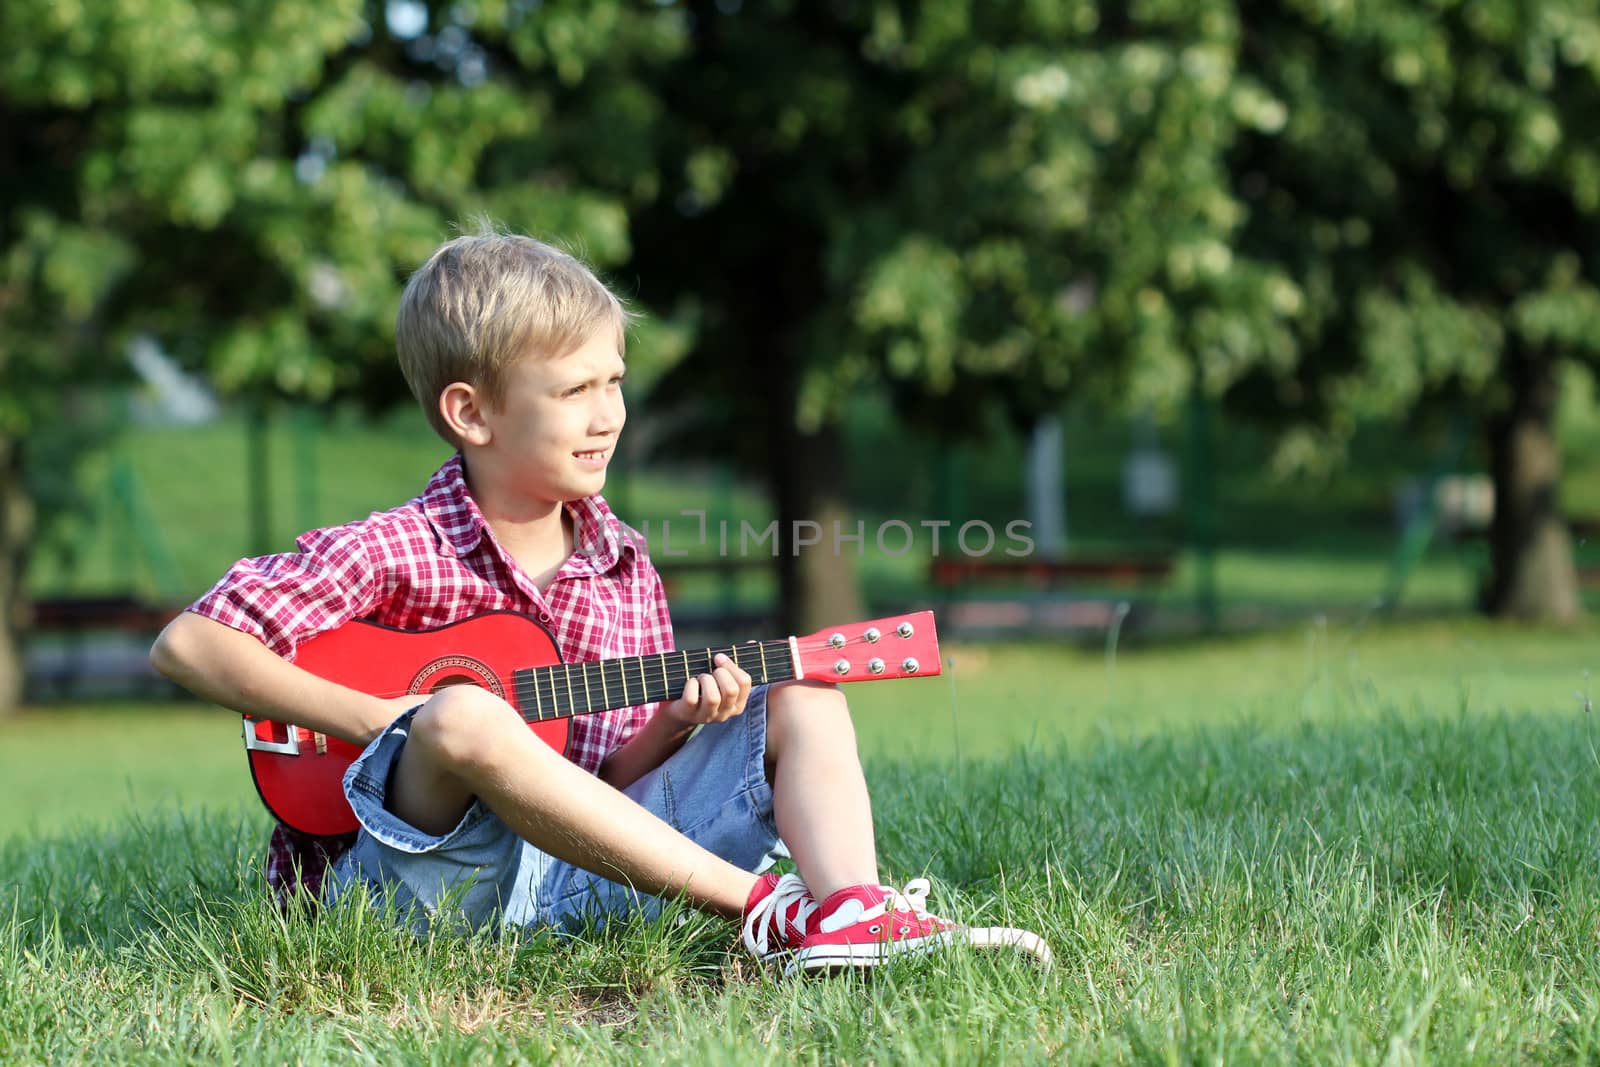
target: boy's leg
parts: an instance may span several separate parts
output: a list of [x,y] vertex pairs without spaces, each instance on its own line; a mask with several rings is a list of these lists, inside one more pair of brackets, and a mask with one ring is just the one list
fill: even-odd
[[878,965],[897,955],[925,952],[953,944],[1019,950],[1048,965],[1052,951],[1042,938],[1029,931],[1006,927],[971,928],[952,923],[926,912],[928,880],[915,878],[903,891],[879,884],[870,803],[844,698],[835,685],[801,682],[773,686],[768,696],[768,755],[777,827],[813,897],[799,918],[804,931],[795,949],[789,972]]
[[805,882],[818,901],[847,886],[879,883],[870,799],[858,755],[853,726],[844,695],[832,684],[801,681],[771,685],[767,696],[768,718],[767,762],[774,795],[774,812],[779,832]]
[[684,894],[696,904],[726,916],[739,917],[756,883],[756,876],[713,855],[603,781],[577,767],[537,738],[507,703],[480,689],[461,685],[436,694],[415,714],[387,796],[393,813],[422,832],[445,835],[463,818],[475,796],[517,835],[548,855],[654,895]]
[[[754,687],[743,714],[702,727],[670,757],[623,790],[624,795],[703,848],[743,870],[764,871],[787,852],[780,839],[773,815],[773,791],[766,772],[767,720],[766,687]],[[635,913],[653,917],[662,901],[639,892],[636,887],[608,880],[570,864],[556,862],[546,866],[537,892],[542,920],[568,929],[588,919]],[[775,927],[767,929],[769,943],[781,940],[784,933]],[[747,908],[766,895],[760,888],[746,902]],[[776,883],[780,876],[768,873],[763,882]]]

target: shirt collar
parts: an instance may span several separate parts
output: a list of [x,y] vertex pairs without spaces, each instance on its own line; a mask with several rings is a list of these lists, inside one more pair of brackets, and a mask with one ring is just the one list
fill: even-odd
[[457,453],[435,472],[424,491],[421,500],[422,510],[452,554],[463,555],[472,551],[478,544],[487,529],[487,524],[466,486],[461,457]]
[[614,570],[621,561],[624,552],[637,552],[637,547],[627,535],[623,525],[599,494],[566,503],[567,512],[574,518],[575,543],[574,551],[562,568],[561,574],[603,574]]
[[[473,551],[489,531],[487,523],[466,485],[460,453],[450,458],[431,478],[421,498],[423,512],[453,554],[464,555]],[[637,547],[626,533],[622,524],[599,493],[564,504],[574,520],[575,545],[573,554],[562,567],[561,574],[608,573],[617,566],[625,552],[637,552]]]

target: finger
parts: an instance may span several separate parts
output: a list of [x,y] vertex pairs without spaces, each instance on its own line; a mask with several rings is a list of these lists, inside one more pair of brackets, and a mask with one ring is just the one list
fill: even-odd
[[719,654],[717,658],[719,666],[725,667],[739,683],[743,687],[748,687],[754,683],[751,676],[733,659],[724,654]]
[[718,711],[725,713],[730,712],[737,704],[740,688],[738,681],[727,668],[719,668],[713,676],[718,689]]
[[697,706],[701,700],[701,692],[700,677],[691,675],[687,680],[680,699],[687,706]]
[[700,704],[701,715],[715,719],[722,700],[720,686],[716,678],[710,674],[699,676],[701,697]]

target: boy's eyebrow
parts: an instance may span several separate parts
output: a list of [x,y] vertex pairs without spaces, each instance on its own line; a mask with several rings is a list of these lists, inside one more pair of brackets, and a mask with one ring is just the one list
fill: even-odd
[[565,388],[580,384],[586,384],[603,379],[627,377],[627,368],[625,364],[617,367],[599,369],[593,373],[574,372],[561,378],[561,388]]

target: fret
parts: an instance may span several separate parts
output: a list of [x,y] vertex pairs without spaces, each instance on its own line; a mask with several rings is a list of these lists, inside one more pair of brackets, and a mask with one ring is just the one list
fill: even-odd
[[629,706],[633,703],[628,690],[626,676],[626,670],[627,660],[617,660],[618,666],[619,678],[622,688],[623,703],[622,706]]
[[660,698],[666,700],[671,699],[671,691],[667,677],[664,653],[658,654],[662,679],[663,696]]
[[763,643],[758,642],[757,649],[760,657],[761,677],[762,682],[765,683],[768,679],[768,671],[765,656],[765,648]]
[[535,711],[538,718],[542,720],[544,717],[541,698],[538,690],[537,679],[537,670],[529,671],[531,686],[535,700]]
[[575,710],[576,705],[571,680],[571,664],[565,664],[565,679],[568,698],[568,705],[569,711]]
[[640,681],[642,700],[647,701],[650,699],[644,671],[644,657],[639,657],[637,661],[639,665]]
[[553,717],[560,717],[560,704],[556,687],[555,672],[555,665],[546,668],[543,672],[549,682],[550,688],[550,704]]
[[583,663],[579,668],[585,694],[584,711],[590,710],[594,707],[590,690],[588,675],[589,663]]

